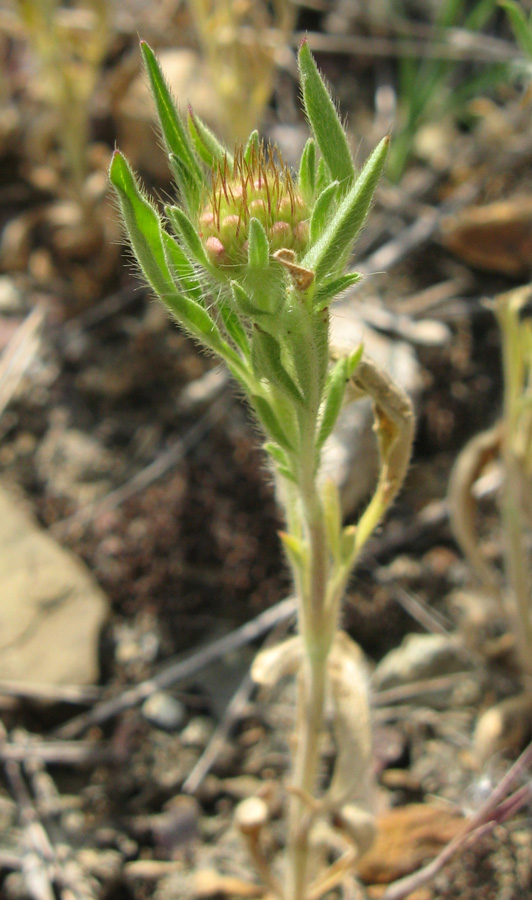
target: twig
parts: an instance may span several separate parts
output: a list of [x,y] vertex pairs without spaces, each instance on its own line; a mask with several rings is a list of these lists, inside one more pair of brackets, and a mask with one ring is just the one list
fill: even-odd
[[0,360],[0,417],[12,398],[22,378],[33,360],[38,347],[38,336],[44,320],[45,314],[43,305],[38,305],[27,316],[13,335]]
[[227,396],[222,396],[215,401],[203,416],[192,425],[183,437],[177,440],[173,445],[150,464],[139,472],[124,484],[107,494],[105,498],[83,507],[70,516],[54,524],[50,530],[54,535],[62,535],[72,525],[78,523],[86,523],[97,515],[107,510],[116,508],[133,496],[146,488],[163,475],[191,451],[222,417],[227,409]]
[[253,641],[280,622],[294,616],[296,609],[296,601],[291,597],[278,603],[251,621],[196,652],[191,656],[168,665],[156,675],[128,689],[115,698],[98,704],[91,710],[74,718],[56,730],[55,735],[64,739],[76,737],[92,725],[100,724],[127,709],[137,705],[153,693],[171,686],[178,682],[189,678],[211,663]]
[[[500,819],[497,815],[498,806],[505,810],[505,800],[510,789],[520,779],[527,768],[532,762],[532,742],[512,766],[480,808],[467,819],[460,830],[435,859],[426,866],[414,873],[398,880],[390,885],[384,893],[382,900],[403,900],[413,891],[432,879],[451,858],[456,853],[465,847],[469,842],[494,827]],[[524,804],[530,795],[529,791],[525,794],[520,790],[513,796],[511,805],[506,807],[506,812],[510,807],[513,813],[517,808],[515,801],[517,794]]]
[[[215,730],[208,744],[182,786],[184,792],[193,794],[197,791],[202,781],[210,770],[218,755],[222,750],[236,721],[241,717],[243,710],[248,701],[254,684],[248,671],[234,694],[228,706],[223,719]],[[279,641],[282,635],[286,630],[286,619],[277,626],[269,635],[264,643],[263,648],[273,645]]]
[[91,741],[80,741],[74,742],[62,741],[38,742],[24,741],[22,742],[5,742],[0,745],[0,761],[5,762],[13,761],[19,763],[24,763],[30,756],[47,765],[51,764],[93,766],[111,762],[116,759],[116,755],[110,748]]

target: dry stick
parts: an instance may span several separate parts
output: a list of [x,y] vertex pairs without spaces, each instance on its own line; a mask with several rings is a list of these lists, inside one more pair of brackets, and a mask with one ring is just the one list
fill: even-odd
[[72,525],[79,522],[86,523],[97,515],[107,510],[115,508],[156,481],[192,450],[222,417],[228,407],[227,396],[222,396],[216,400],[202,417],[198,419],[182,438],[178,439],[171,447],[124,484],[112,491],[103,499],[83,507],[72,515],[54,524],[50,530],[54,534],[61,535]]
[[12,761],[23,763],[27,761],[29,757],[40,761],[45,764],[56,764],[78,766],[95,766],[116,761],[117,754],[111,748],[102,746],[100,742],[96,743],[92,741],[43,741],[31,742],[25,741],[8,742],[0,743],[0,761],[5,762]]
[[5,765],[6,776],[13,795],[16,799],[23,832],[23,843],[22,872],[26,887],[33,900],[56,900],[50,877],[50,868],[54,861],[54,851],[44,828],[38,819],[37,815],[28,792],[18,763],[11,761]]
[[[235,723],[241,716],[244,708],[248,701],[254,685],[250,672],[248,671],[233,696],[225,712],[223,719],[214,732],[209,742],[182,786],[182,791],[193,794],[197,791],[201,783],[210,770],[218,755],[223,749],[228,739],[231,730]],[[286,630],[286,620],[283,620],[270,634],[264,643],[263,649],[274,645],[279,641]]]
[[169,664],[156,675],[126,690],[116,697],[98,704],[91,710],[72,719],[54,732],[58,738],[74,738],[93,725],[100,724],[127,709],[137,705],[153,693],[171,686],[178,682],[189,678],[211,663],[253,641],[282,621],[291,618],[296,612],[296,599],[288,598],[276,604],[254,619],[196,652],[188,658]]
[[394,588],[395,599],[411,617],[430,633],[450,636],[451,623],[435,610],[432,609],[419,598],[415,596],[412,592],[405,589],[399,585],[395,585]]
[[[400,879],[389,886],[383,896],[382,900],[402,900],[413,891],[434,877],[456,852],[464,848],[468,838],[473,837],[476,829],[481,829],[481,833],[485,833],[489,826],[493,827],[492,817],[500,804],[507,799],[508,793],[512,787],[523,775],[528,766],[532,763],[532,743],[527,747],[505,775],[491,794],[475,813],[467,819],[463,826],[457,834],[433,861],[413,874]],[[518,791],[514,797],[513,807],[515,811],[515,796],[522,793]]]
[[227,743],[232,727],[241,715],[244,708],[248,701],[254,685],[248,670],[231,700],[222,720],[214,732],[208,744],[181,787],[183,792],[192,794],[197,791],[201,783],[210,770],[216,759]]

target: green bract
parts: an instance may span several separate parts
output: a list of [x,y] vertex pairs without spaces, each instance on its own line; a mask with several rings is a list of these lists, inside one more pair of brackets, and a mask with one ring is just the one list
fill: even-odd
[[317,470],[319,449],[339,413],[343,391],[338,367],[335,377],[328,378],[328,305],[359,276],[344,271],[358,233],[363,224],[386,157],[387,138],[379,145],[357,177],[344,129],[306,43],[302,45],[299,55],[303,100],[312,135],[303,151],[298,177],[291,173],[277,148],[265,144],[254,131],[245,146],[231,153],[190,109],[186,118],[180,115],[153,51],[144,41],[141,46],[180,203],[165,207],[166,219],[147,198],[123,156],[115,151],[109,177],[116,190],[132,250],[149,284],[182,325],[198,341],[223,358],[245,389],[253,408],[271,442],[284,448],[282,471],[297,482],[301,476],[301,451],[311,418],[317,442],[313,467]]

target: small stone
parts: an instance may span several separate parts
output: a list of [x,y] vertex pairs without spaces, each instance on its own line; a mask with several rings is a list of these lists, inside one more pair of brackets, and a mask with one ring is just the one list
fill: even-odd
[[0,678],[45,684],[60,684],[75,685],[93,683],[98,678],[98,643],[100,630],[108,614],[108,604],[105,596],[81,561],[63,548],[48,534],[36,525],[21,508],[20,503],[0,485],[0,577],[2,584],[2,601],[0,605]]
[[24,308],[22,293],[18,289],[11,278],[5,274],[0,277],[0,313],[7,315],[17,314],[23,312]]
[[162,730],[167,731],[176,731],[183,725],[186,715],[186,711],[183,703],[179,700],[168,693],[163,691],[159,691],[154,693],[143,702],[142,709],[142,714],[149,723]]
[[460,643],[453,637],[440,634],[412,634],[406,636],[401,645],[386,655],[376,668],[372,679],[375,687],[382,690],[417,681],[438,677],[465,670],[467,665],[463,657]]
[[206,746],[212,734],[213,729],[213,725],[211,721],[205,717],[198,716],[192,719],[180,735],[182,745],[186,747],[196,747],[202,749]]

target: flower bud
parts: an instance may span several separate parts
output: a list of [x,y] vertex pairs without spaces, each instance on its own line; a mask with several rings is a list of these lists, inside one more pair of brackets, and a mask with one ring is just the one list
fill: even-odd
[[213,168],[211,197],[199,216],[198,231],[209,257],[216,266],[231,266],[231,277],[234,277],[235,267],[246,265],[249,242],[249,223],[252,218],[257,219],[264,228],[272,253],[282,248],[293,250],[298,257],[305,252],[309,239],[309,212],[293,181],[291,174],[277,149],[260,143],[252,152],[249,159],[244,158],[242,149],[237,150],[232,168],[228,164],[227,159]]

